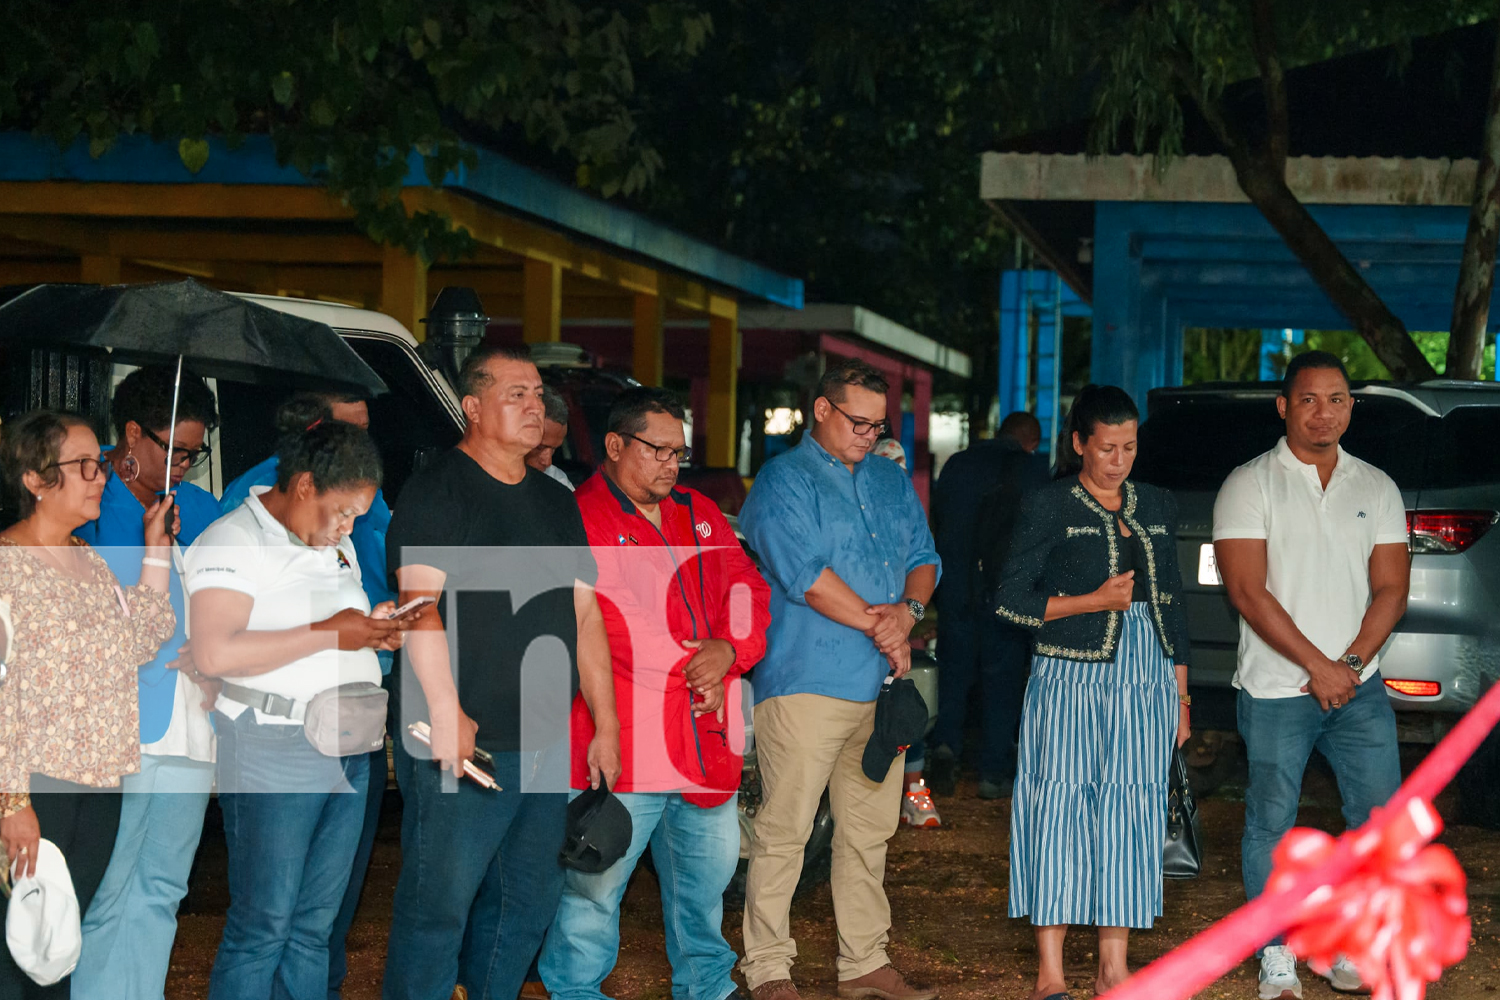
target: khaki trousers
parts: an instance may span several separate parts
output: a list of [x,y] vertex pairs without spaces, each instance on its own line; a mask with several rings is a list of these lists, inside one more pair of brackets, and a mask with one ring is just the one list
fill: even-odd
[[773,980],[789,978],[796,951],[789,924],[790,905],[802,869],[804,851],[824,788],[828,788],[835,825],[831,880],[839,947],[837,965],[839,981],[855,979],[885,966],[891,912],[883,887],[887,842],[898,827],[904,755],[897,756],[882,783],[871,782],[862,772],[862,757],[873,728],[875,702],[850,702],[815,694],[794,694],[767,699],[755,707],[754,728],[764,801],[755,819],[755,838],[751,846],[744,913],[744,958],[741,967],[750,989]]

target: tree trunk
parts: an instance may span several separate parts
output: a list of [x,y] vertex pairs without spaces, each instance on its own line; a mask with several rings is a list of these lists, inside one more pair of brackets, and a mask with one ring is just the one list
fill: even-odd
[[1172,69],[1207,120],[1233,166],[1240,188],[1276,231],[1326,295],[1351,323],[1396,380],[1421,381],[1437,375],[1408,333],[1402,321],[1394,315],[1286,185],[1285,174],[1288,123],[1284,77],[1276,54],[1270,0],[1256,0],[1251,39],[1261,74],[1267,118],[1267,138],[1264,150],[1256,151],[1226,119],[1219,104],[1205,100],[1189,47],[1184,46]]
[[1259,157],[1248,153],[1241,147],[1229,152],[1240,186],[1325,293],[1349,321],[1396,380],[1419,381],[1436,377],[1435,371],[1410,336],[1401,320],[1395,316],[1347,259],[1287,186],[1284,176]]
[[1488,323],[1496,259],[1497,241],[1500,237],[1500,20],[1496,20],[1496,44],[1483,147],[1480,159],[1453,309],[1446,365],[1447,378],[1478,379]]

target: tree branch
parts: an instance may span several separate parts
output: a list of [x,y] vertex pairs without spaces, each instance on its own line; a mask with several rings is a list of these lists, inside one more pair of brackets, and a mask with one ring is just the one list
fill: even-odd
[[1274,10],[1274,0],[1252,0],[1252,45],[1260,72],[1265,107],[1267,131],[1265,153],[1270,165],[1284,175],[1289,143],[1289,117],[1284,76],[1276,45]]
[[1283,158],[1278,164],[1269,153],[1254,153],[1236,128],[1226,119],[1218,105],[1203,98],[1200,88],[1192,85],[1191,64],[1185,66],[1181,54],[1173,65],[1174,72],[1188,84],[1187,91],[1224,149],[1242,189],[1331,301],[1349,320],[1395,379],[1418,381],[1435,377],[1435,371],[1412,339],[1401,320],[1393,314],[1287,186]]
[[1496,41],[1483,147],[1479,162],[1452,314],[1445,375],[1451,378],[1477,379],[1479,375],[1493,289],[1497,242],[1500,237],[1500,18],[1495,23]]

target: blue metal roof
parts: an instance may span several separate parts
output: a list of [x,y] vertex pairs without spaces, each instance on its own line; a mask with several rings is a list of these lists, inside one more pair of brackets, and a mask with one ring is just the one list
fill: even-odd
[[[475,168],[461,167],[447,177],[441,187],[534,217],[548,225],[594,239],[625,252],[645,257],[704,281],[791,308],[803,307],[803,281],[781,274],[654,221],[638,213],[593,196],[483,148],[475,148],[478,160]],[[62,151],[51,139],[24,132],[0,132],[0,181],[67,181],[102,183],[315,185],[320,182],[278,162],[269,136],[251,136],[233,151],[219,138],[209,138],[210,154],[204,168],[194,175],[183,166],[174,144],[154,141],[144,136],[122,136],[104,157],[91,158],[85,139]],[[413,151],[404,185],[414,187],[428,185],[420,156]]]

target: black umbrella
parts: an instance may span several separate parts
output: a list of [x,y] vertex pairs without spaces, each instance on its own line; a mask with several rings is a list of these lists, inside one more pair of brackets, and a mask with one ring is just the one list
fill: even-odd
[[[116,359],[133,364],[176,360],[179,386],[184,359],[200,374],[232,381],[339,390],[369,397],[389,391],[378,375],[328,325],[289,314],[187,280],[133,285],[44,284],[0,289],[0,345],[103,348],[114,351]],[[176,392],[169,435],[176,431]],[[167,452],[170,472],[173,439],[169,437]]]
[[134,285],[44,284],[0,291],[0,345],[25,344],[30,346],[107,348],[119,353],[121,361],[140,362],[185,359],[199,374],[240,382],[302,385],[309,388],[339,389],[364,396],[382,395],[388,389],[380,378],[328,325],[299,317],[188,280]]

